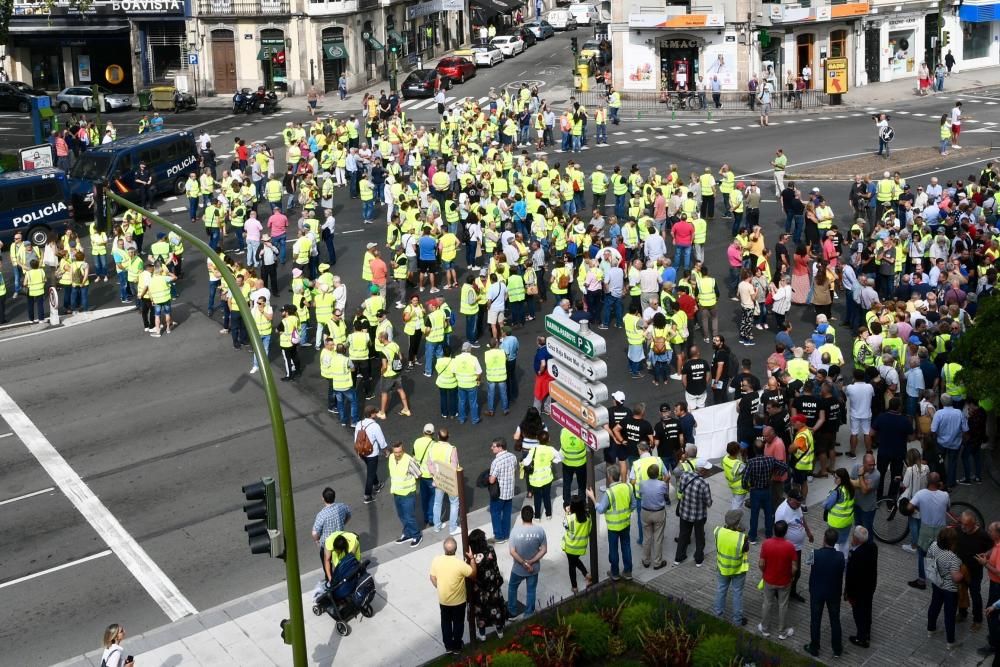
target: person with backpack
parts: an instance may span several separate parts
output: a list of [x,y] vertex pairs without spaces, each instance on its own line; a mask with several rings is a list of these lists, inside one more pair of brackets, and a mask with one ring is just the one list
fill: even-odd
[[124,626],[118,623],[114,623],[109,625],[105,631],[102,643],[103,647],[103,651],[101,663],[101,667],[123,667],[126,665],[134,665],[134,660],[131,655],[125,656],[122,648],[121,643],[125,636]]
[[375,419],[379,409],[375,406],[368,406],[365,410],[365,417],[355,426],[355,452],[363,460],[366,470],[364,493],[364,504],[371,504],[374,500],[374,496],[385,486],[378,478],[379,455],[389,448],[381,427]]

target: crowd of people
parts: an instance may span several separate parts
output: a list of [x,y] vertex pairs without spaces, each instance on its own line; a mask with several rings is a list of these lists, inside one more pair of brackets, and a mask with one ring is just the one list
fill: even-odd
[[[810,571],[811,639],[805,650],[818,654],[822,609],[831,615],[833,653],[842,653],[838,603],[846,593],[858,628],[849,641],[864,647],[871,641],[871,601],[877,581],[872,525],[876,499],[901,495],[913,513],[914,588],[932,588],[927,630],[934,631],[942,608],[949,647],[954,644],[959,592],[964,583],[972,602],[973,624],[983,622],[982,575],[990,573],[988,606],[1000,599],[1000,525],[950,527],[947,494],[958,485],[981,483],[984,407],[961,385],[962,366],[950,358],[953,346],[973,324],[979,299],[991,297],[1000,253],[993,210],[1000,176],[991,163],[967,181],[912,187],[900,174],[855,179],[842,221],[817,187],[805,193],[783,177],[788,157],[776,151],[774,188],[785,220],[770,245],[773,224],[761,219],[762,186],[738,179],[727,164],[684,177],[676,167],[596,166],[589,174],[572,160],[538,155],[520,130],[517,113],[546,106],[526,87],[479,104],[464,99],[427,130],[372,99],[355,117],[288,124],[282,133],[287,167],[282,178],[269,149],[250,154],[243,140],[235,140],[233,161],[217,180],[210,166],[191,174],[187,191],[191,215],[235,276],[267,351],[276,334],[287,381],[309,370],[325,379],[327,408],[350,430],[366,471],[364,503],[375,502],[383,457],[402,532],[398,542],[419,546],[425,527],[458,535],[458,501],[432,485],[436,467],[460,465],[447,428],[427,424],[411,449],[382,430],[407,428],[386,416],[398,398],[400,417],[412,416],[402,374],[410,386],[438,388],[441,419],[478,424],[520,398],[519,378],[530,378],[532,403],[511,439],[493,438],[488,476],[493,536],[477,535],[461,561],[453,538],[430,571],[439,592],[446,648],[460,649],[465,577],[475,579],[472,603],[481,633],[517,617],[519,584],[527,583],[525,614],[534,612],[538,570],[548,548],[538,522],[553,518],[554,465],[562,468],[563,546],[574,591],[591,577],[582,560],[595,529],[588,507],[605,516],[612,579],[632,577],[632,514],[636,514],[643,567],[666,567],[662,544],[668,505],[676,505],[679,532],[673,564],[684,565],[692,539],[694,566],[704,565],[712,463],[698,455],[696,408],[736,400],[736,436],[720,464],[732,497],[723,524],[713,528],[719,581],[714,611],[721,616],[732,593],[732,621],[746,625],[741,593],[764,517],[759,559],[767,610],[757,630],[786,639],[795,631],[784,623],[788,600],[803,600],[796,589],[808,527],[809,482],[832,475],[836,486],[822,503],[827,525]],[[87,288],[116,271],[121,302],[134,301],[151,336],[171,332],[171,302],[185,275],[182,240],[162,233],[145,249],[146,220],[130,211],[109,235],[92,227],[89,248],[70,231],[42,249],[19,237],[11,249],[15,297],[25,289],[32,322],[49,282],[64,286],[64,309],[87,309]],[[627,405],[621,388],[612,393],[603,490],[585,485],[586,446],[565,429],[549,433],[549,356],[544,337],[537,337],[530,370],[519,368],[519,329],[543,314],[614,329],[611,362],[623,353],[633,382],[680,383],[685,399],[660,405],[660,422],[651,424],[641,401]],[[363,224],[385,224],[385,241],[366,243],[359,276],[336,275],[334,200],[359,199]],[[218,269],[209,261],[208,315],[218,309],[236,350],[248,345],[247,327]],[[720,329],[720,299],[737,302],[738,343],[749,348],[773,331],[774,350],[761,370],[732,350]],[[589,115],[576,101],[565,113],[563,153],[586,142]],[[313,530],[325,554],[344,531],[348,513],[331,511]],[[493,547],[506,543],[514,563],[504,601]],[[532,502],[510,526],[518,470],[524,470]],[[705,253],[709,230],[731,239],[723,259]],[[815,326],[796,333],[791,308],[810,309]],[[842,425],[849,425],[849,449],[837,450]],[[1000,625],[991,623],[989,648],[1000,646]],[[269,361],[252,358],[250,374]]]

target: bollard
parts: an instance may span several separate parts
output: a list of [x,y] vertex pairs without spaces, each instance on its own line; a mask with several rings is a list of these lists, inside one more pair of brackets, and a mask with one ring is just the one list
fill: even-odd
[[710,109],[709,108],[707,115],[709,121],[713,120],[712,119],[712,113]]
[[671,120],[676,120],[676,109],[673,109],[671,115]]
[[641,111],[638,111],[637,114],[637,120],[641,120]]
[[49,322],[51,326],[60,326],[59,301],[58,293],[55,287],[50,287],[48,294],[49,307],[50,311],[49,316]]

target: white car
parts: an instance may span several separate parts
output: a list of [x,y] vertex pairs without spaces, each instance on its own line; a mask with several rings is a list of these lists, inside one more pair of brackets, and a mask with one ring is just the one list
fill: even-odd
[[517,35],[504,35],[495,37],[491,40],[491,44],[502,52],[504,57],[512,57],[523,52],[527,48],[521,37]]
[[598,12],[596,6],[592,4],[582,3],[574,3],[569,5],[568,10],[574,17],[578,25],[589,25],[598,20]]
[[471,50],[473,53],[474,61],[477,66],[487,66],[492,67],[504,61],[504,53],[496,46],[491,43],[481,43],[472,46]]

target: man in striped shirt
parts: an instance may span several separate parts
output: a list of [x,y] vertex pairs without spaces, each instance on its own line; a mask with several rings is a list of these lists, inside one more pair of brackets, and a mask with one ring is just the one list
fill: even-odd
[[321,562],[324,562],[323,546],[328,536],[335,532],[343,530],[351,517],[351,512],[348,504],[336,502],[336,493],[331,487],[325,487],[322,493],[325,506],[317,513],[312,530],[312,537],[314,541],[320,548]]

